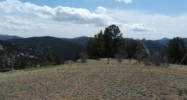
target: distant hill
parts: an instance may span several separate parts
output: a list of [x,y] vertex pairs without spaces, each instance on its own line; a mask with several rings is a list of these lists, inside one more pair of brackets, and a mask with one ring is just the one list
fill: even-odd
[[167,43],[168,43],[170,39],[168,38],[164,38],[162,39],[156,40],[157,42],[163,45],[167,45]]
[[[162,52],[165,46],[165,44],[168,44],[166,43],[165,42],[164,40],[163,43],[161,39],[161,41],[159,40],[154,41],[156,40],[150,40],[142,39],[141,41],[147,48],[148,49],[152,52]],[[131,41],[135,39],[131,38],[124,38],[125,42],[129,43]]]
[[[170,39],[168,38],[162,38],[164,39],[155,40],[161,44],[166,45],[168,44],[166,43],[168,43]],[[187,45],[187,38],[182,38],[185,44]]]
[[87,45],[88,40],[92,37],[81,36],[83,37],[78,37],[71,39],[72,41],[80,44],[84,46],[88,46]]
[[30,48],[43,51],[43,52],[47,54],[47,53],[51,52],[55,55],[59,56],[61,59],[66,60],[74,60],[76,58],[77,54],[78,54],[82,51],[86,50],[85,46],[80,44],[87,44],[83,42],[87,42],[84,40],[82,43],[80,42],[77,43],[76,41],[81,41],[81,37],[80,39],[73,40],[75,39],[67,39],[52,37],[46,36],[44,37],[33,37],[29,38],[15,39],[7,40],[13,43],[15,43],[22,46],[26,48]]
[[[143,42],[150,51],[161,52],[167,45],[170,39],[168,38],[162,38],[164,39],[154,40],[149,40],[143,41]],[[186,46],[187,46],[187,38],[182,38]]]
[[22,37],[14,36],[6,35],[0,34],[0,40],[4,40],[15,39],[20,39]]
[[145,45],[150,51],[155,52],[162,52],[164,49],[165,45],[161,43],[157,42],[159,41],[147,40],[142,40],[142,43],[146,44]]

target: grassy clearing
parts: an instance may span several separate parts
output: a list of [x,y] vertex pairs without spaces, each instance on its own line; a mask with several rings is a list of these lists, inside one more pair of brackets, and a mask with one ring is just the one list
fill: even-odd
[[118,63],[113,59],[110,64],[106,64],[106,60],[103,60],[97,61],[90,61],[86,64],[76,63],[67,64],[59,66],[54,66],[46,68],[42,68],[30,69],[18,71],[13,71],[5,73],[0,73],[0,100],[187,100],[187,66],[172,65],[168,68],[160,68],[152,66],[145,66],[141,64],[138,64],[133,61],[124,61],[122,64]]

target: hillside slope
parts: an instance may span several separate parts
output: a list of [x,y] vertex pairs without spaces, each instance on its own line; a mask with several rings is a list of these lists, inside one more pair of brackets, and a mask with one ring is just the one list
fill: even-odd
[[106,64],[106,60],[102,60],[100,61],[90,61],[86,64],[77,63],[67,64],[59,66],[53,66],[49,68],[42,68],[10,72],[6,73],[0,73],[0,100],[30,100],[32,97],[32,100],[75,100],[73,99],[82,100],[187,100],[187,70],[186,66],[180,67],[182,66],[172,65],[168,68],[161,68],[153,66],[146,66],[139,64],[135,64],[135,62],[131,62],[127,61],[122,64],[117,63],[113,60],[110,64]]
[[[5,41],[1,41],[0,39],[0,71],[2,71],[8,68],[19,69],[23,69],[21,68],[26,67],[27,64],[31,66],[44,62],[45,59],[43,53],[37,50],[29,49],[22,48],[22,47],[12,43]],[[23,66],[24,65],[26,66]]]
[[43,51],[43,52],[47,54],[47,53],[52,52],[53,54],[58,56],[64,60],[71,60],[75,59],[76,55],[80,53],[80,52],[85,50],[85,47],[84,46],[69,39],[58,38],[46,36],[47,37],[36,37],[20,39],[15,39],[7,40],[13,43],[15,43],[22,46],[26,48],[30,48]]

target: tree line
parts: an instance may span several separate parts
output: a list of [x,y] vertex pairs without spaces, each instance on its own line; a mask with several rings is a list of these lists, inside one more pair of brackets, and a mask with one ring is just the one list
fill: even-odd
[[156,65],[160,65],[160,63],[165,62],[177,64],[187,64],[187,49],[184,42],[181,37],[176,37],[170,40],[163,50],[162,52],[153,52],[148,49],[147,48],[142,42],[141,40],[137,40],[125,41],[121,32],[118,26],[113,24],[105,28],[105,29],[103,32],[102,30],[92,38],[88,40],[87,51],[90,59],[97,59],[104,58],[108,58],[108,62],[106,63],[109,63],[110,58],[115,58],[119,60],[117,61],[121,61],[121,59],[136,59],[140,62],[141,61],[148,63],[146,62],[152,62]]

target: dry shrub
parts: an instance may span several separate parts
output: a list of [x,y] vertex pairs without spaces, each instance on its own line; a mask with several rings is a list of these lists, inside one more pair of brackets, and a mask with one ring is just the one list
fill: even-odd
[[125,59],[124,58],[121,54],[115,54],[115,58],[119,63],[123,63],[121,62]]

